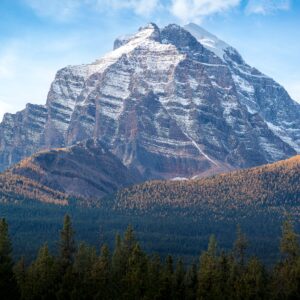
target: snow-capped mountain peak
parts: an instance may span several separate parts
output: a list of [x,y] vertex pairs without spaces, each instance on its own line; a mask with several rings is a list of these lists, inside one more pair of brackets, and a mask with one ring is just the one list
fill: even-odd
[[160,32],[159,29],[156,24],[152,23],[149,23],[149,24],[143,27],[139,28],[138,32],[136,34],[126,35],[120,36],[115,40],[113,50],[117,50],[118,48],[122,47],[127,44],[136,45],[148,39],[156,41],[159,41],[160,37],[159,36]]
[[224,54],[226,49],[231,48],[228,44],[223,41],[200,26],[193,23],[190,23],[186,25],[185,24],[184,29],[191,33],[200,43],[208,49],[216,54],[219,58],[223,59]]
[[29,105],[22,111],[14,115],[6,114],[0,126],[0,170],[41,149],[69,146],[81,141],[93,138],[101,141],[128,168],[138,170],[144,178],[168,178],[202,176],[233,169],[247,167],[271,162],[289,157],[300,151],[300,105],[295,103],[281,86],[271,79],[245,63],[237,51],[221,40],[194,24],[189,24],[184,28],[175,24],[159,29],[155,24],[150,23],[132,35],[117,39],[113,50],[94,63],[80,66],[69,66],[58,71],[54,81],[51,86],[45,106]]
[[146,27],[141,27],[137,33],[133,35],[123,37],[121,42],[118,47],[114,47],[114,50],[95,62],[95,64],[100,66],[98,72],[102,71],[110,65],[117,61],[122,55],[128,54],[132,51],[137,47],[141,45],[145,45],[148,43],[159,41],[159,30],[157,26],[153,23],[149,23]]

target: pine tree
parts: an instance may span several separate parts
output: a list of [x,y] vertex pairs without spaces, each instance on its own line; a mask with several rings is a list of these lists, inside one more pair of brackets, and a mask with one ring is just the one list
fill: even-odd
[[66,271],[67,268],[72,265],[72,264],[74,260],[74,255],[76,250],[74,236],[74,231],[72,226],[71,219],[69,215],[65,215],[64,220],[63,229],[61,230],[60,237],[60,261],[63,271]]
[[219,278],[220,286],[220,291],[223,296],[224,300],[232,300],[231,291],[229,276],[231,269],[231,265],[233,261],[232,256],[228,255],[223,250],[220,255],[218,260],[219,262],[219,270],[220,274]]
[[150,258],[148,262],[148,278],[146,295],[145,299],[157,299],[159,293],[161,282],[161,263],[160,258],[157,254],[150,257]]
[[193,263],[187,271],[185,277],[184,281],[185,289],[185,296],[186,300],[191,300],[196,299],[197,287],[198,280],[197,275],[197,267],[195,263]]
[[257,258],[253,257],[255,258],[250,259],[247,265],[246,270],[242,277],[242,281],[243,281],[242,287],[243,291],[242,291],[240,299],[246,300],[250,300],[254,299],[257,300],[261,300],[265,299],[266,295],[266,292],[267,280],[265,271],[262,265]]
[[122,293],[123,287],[122,281],[126,271],[126,262],[124,254],[123,256],[122,240],[120,235],[116,233],[115,241],[115,245],[114,252],[112,258],[112,281],[113,291],[115,298]]
[[28,274],[26,278],[25,286],[23,294],[25,299],[45,299],[49,300],[55,298],[56,286],[57,288],[58,273],[57,264],[56,264],[53,256],[49,252],[47,244],[46,244],[40,248],[38,255],[35,261],[31,265],[28,270]]
[[300,284],[299,253],[299,240],[298,236],[294,230],[292,222],[290,219],[283,222],[282,229],[282,235],[280,243],[280,249],[282,256],[282,261],[274,268],[272,276],[271,286],[270,290],[271,290],[272,299],[300,299]]
[[169,300],[167,299],[173,299],[173,272],[174,274],[173,260],[172,256],[168,255],[166,258],[165,264],[163,270],[162,268],[161,277],[161,282],[158,297],[158,299],[164,300],[163,299]]
[[171,277],[173,275],[174,269],[173,263],[173,259],[171,255],[168,255],[166,258],[166,273]]
[[199,270],[198,277],[198,284],[197,299],[202,300],[208,300],[212,299],[213,300],[221,299],[223,300],[223,296],[221,287],[222,285],[221,280],[221,276],[219,264],[219,259],[217,255],[217,242],[215,236],[212,235],[210,238],[207,251],[202,254],[200,258]]
[[57,298],[62,300],[66,300],[71,299],[73,293],[78,292],[74,288],[76,281],[75,275],[73,271],[73,265],[76,248],[74,237],[74,231],[72,225],[70,216],[66,215],[64,218],[63,230],[62,228],[60,235],[59,250],[60,250],[59,257],[60,270],[62,279],[59,289],[57,293]]
[[109,249],[107,245],[103,245],[101,249],[101,253],[97,260],[92,267],[91,272],[92,288],[95,300],[99,299],[104,300],[108,300],[112,298],[112,287],[111,289],[112,284],[111,279],[112,279],[110,255]]
[[138,243],[136,243],[131,253],[128,261],[128,265],[127,272],[124,278],[124,281],[126,288],[123,295],[124,299],[133,300],[138,300],[143,298],[146,292],[147,280],[147,274],[148,276],[147,267],[147,259],[145,253],[141,249]]
[[122,247],[123,249],[124,260],[128,260],[137,242],[135,236],[133,228],[130,224],[125,232]]
[[299,255],[300,253],[299,241],[299,237],[294,230],[292,222],[289,218],[288,220],[284,221],[282,228],[282,235],[280,243],[280,247],[281,253],[284,258],[290,262],[294,261]]
[[17,282],[18,290],[21,299],[25,298],[24,297],[24,293],[26,280],[26,275],[25,259],[23,255],[20,260],[14,265],[13,270],[16,281]]
[[75,252],[74,267],[74,272],[78,274],[81,279],[87,274],[92,267],[95,262],[96,262],[97,258],[96,249],[82,242],[83,243],[80,243],[76,253]]
[[236,240],[234,246],[234,253],[237,263],[242,267],[244,267],[246,259],[246,252],[248,245],[247,239],[245,235],[242,231],[240,225],[238,225],[237,228]]
[[13,268],[12,251],[12,247],[8,232],[8,225],[5,219],[1,219],[0,222],[0,295],[3,300],[9,299],[14,299],[18,297],[17,293],[17,289],[16,282],[14,277]]
[[80,243],[80,244],[76,253],[75,256],[73,268],[74,275],[76,275],[76,283],[74,291],[72,293],[72,298],[81,299],[90,299],[92,295],[91,272],[92,267],[96,263],[97,259],[96,248],[89,246],[84,243]]
[[173,283],[174,291],[173,295],[174,299],[176,299],[180,300],[186,298],[184,297],[185,291],[184,282],[185,274],[185,270],[184,265],[182,259],[179,259],[176,265],[175,271],[173,277]]

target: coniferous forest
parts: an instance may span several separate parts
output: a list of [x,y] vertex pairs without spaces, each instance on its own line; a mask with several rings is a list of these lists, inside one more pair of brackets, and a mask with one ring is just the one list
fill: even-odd
[[300,248],[298,236],[294,229],[292,221],[288,218],[282,225],[282,231],[279,248],[281,259],[271,267],[264,266],[258,258],[247,256],[247,248],[249,241],[238,225],[236,239],[231,250],[226,252],[219,248],[215,237],[211,236],[208,242],[207,250],[200,253],[199,260],[190,264],[169,255],[165,257],[144,252],[135,236],[133,228],[129,225],[123,236],[116,234],[114,250],[105,245],[99,245],[100,250],[85,243],[76,243],[75,234],[70,217],[66,214],[61,231],[56,253],[51,253],[46,243],[42,245],[34,261],[28,262],[25,256],[15,262],[12,256],[12,245],[9,235],[8,223],[5,219],[0,219],[0,299],[128,299],[224,299],[300,299]]

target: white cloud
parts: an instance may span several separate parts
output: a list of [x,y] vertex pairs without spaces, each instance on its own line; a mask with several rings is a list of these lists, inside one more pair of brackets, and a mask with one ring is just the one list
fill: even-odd
[[88,9],[98,11],[103,11],[120,10],[125,9],[132,10],[135,14],[147,16],[154,12],[157,8],[161,6],[160,0],[62,0],[24,0],[33,10],[38,16],[43,17],[49,17],[58,21],[69,21],[80,14],[82,9]]
[[249,0],[249,1],[246,7],[246,13],[251,14],[260,14],[264,15],[271,14],[278,10],[289,10],[291,5],[291,1],[289,0]]
[[42,0],[24,0],[33,10],[36,14],[42,17],[48,17],[53,18],[60,21],[66,21],[73,17],[77,14],[78,10],[83,2],[85,2],[86,1],[78,0]]
[[184,22],[199,22],[205,16],[225,11],[232,8],[237,6],[240,4],[240,0],[172,0],[170,9],[171,13]]
[[99,7],[111,8],[116,10],[125,9],[129,9],[133,10],[135,14],[140,15],[149,15],[154,12],[157,8],[161,6],[160,1],[158,0],[106,0],[98,0],[97,2]]
[[69,21],[80,14],[85,9],[101,12],[106,12],[126,10],[131,10],[134,14],[142,16],[149,16],[160,9],[167,11],[180,20],[184,22],[191,21],[200,21],[205,16],[225,11],[239,5],[242,0],[166,0],[168,1],[160,0],[63,0],[23,0],[33,9],[36,14],[42,17],[49,17],[59,21]]

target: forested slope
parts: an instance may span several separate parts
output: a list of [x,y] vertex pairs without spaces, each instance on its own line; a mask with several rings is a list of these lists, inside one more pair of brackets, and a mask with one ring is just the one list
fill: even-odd
[[[77,235],[82,240],[95,243],[94,236],[104,229],[106,242],[113,243],[113,232],[122,231],[130,223],[136,228],[142,243],[147,251],[153,251],[165,255],[169,253],[191,259],[198,254],[199,249],[203,249],[210,233],[216,233],[222,248],[228,249],[233,242],[235,226],[239,223],[251,239],[250,252],[258,255],[268,263],[277,259],[277,248],[280,224],[287,213],[292,216],[299,231],[299,190],[299,155],[288,160],[265,166],[216,176],[204,179],[177,181],[153,181],[121,190],[113,197],[91,200],[66,198],[66,194],[57,191],[23,176],[9,172],[0,175],[0,217],[6,217],[11,223],[16,257],[22,255],[23,249],[31,258],[42,240],[47,240],[52,250],[56,243],[54,239],[62,216],[67,212],[74,216]],[[44,204],[48,201],[67,205]]]
[[287,160],[254,168],[237,171],[225,174],[217,175],[212,177],[193,180],[167,181],[150,181],[124,189],[118,192],[116,196],[116,208],[122,210],[134,210],[147,212],[152,211],[161,211],[173,209],[179,209],[183,212],[189,212],[192,214],[202,213],[204,209],[208,209],[216,211],[221,214],[225,209],[236,210],[247,207],[270,210],[281,208],[293,207],[289,212],[298,215],[300,211],[300,156],[296,156]]

